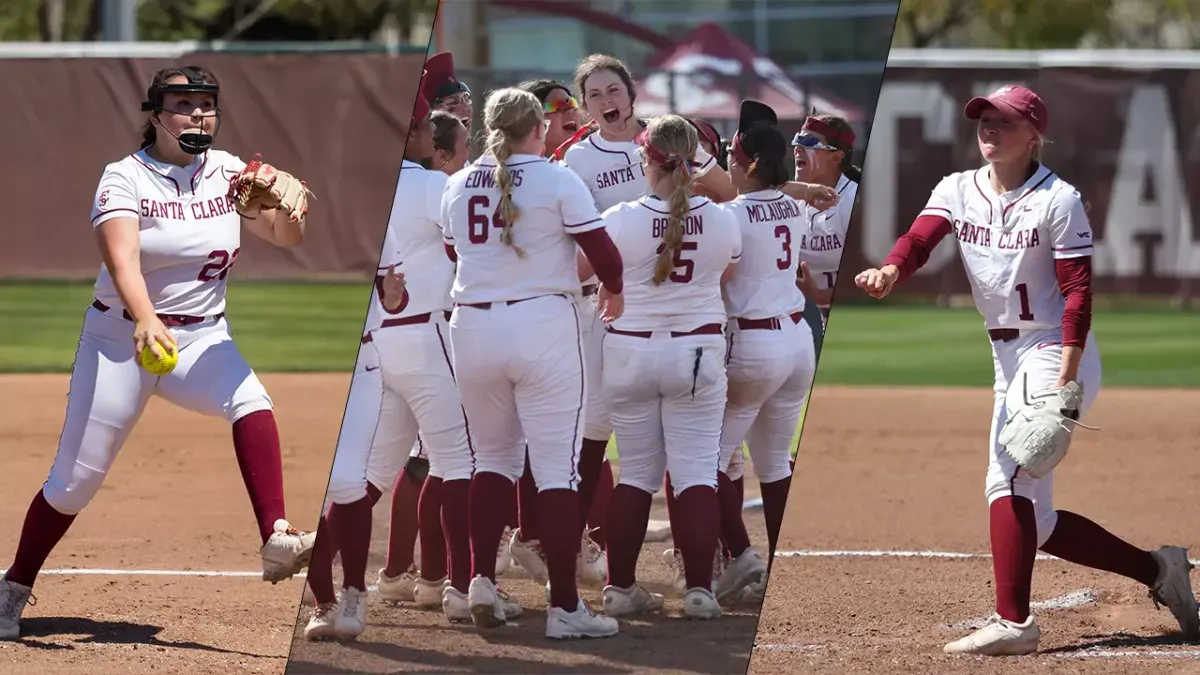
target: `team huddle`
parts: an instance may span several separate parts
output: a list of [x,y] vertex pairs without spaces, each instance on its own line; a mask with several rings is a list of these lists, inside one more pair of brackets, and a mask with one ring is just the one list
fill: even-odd
[[[634,81],[622,61],[598,54],[581,61],[571,85],[544,79],[490,92],[483,109],[483,155],[469,163],[470,89],[455,78],[449,53],[429,58],[416,103],[328,492],[307,579],[317,604],[304,633],[310,639],[350,639],[365,631],[372,508],[392,488],[387,565],[378,574],[379,597],[443,611],[448,620],[495,628],[523,613],[496,581],[513,562],[546,587],[548,638],[606,637],[618,633],[618,618],[661,610],[665,598],[638,584],[636,573],[655,492],[665,487],[674,548],[667,554],[686,617],[710,620],[738,600],[761,601],[790,485],[792,442],[815,370],[813,335],[802,315],[807,301],[827,308],[859,175],[849,161],[855,135],[845,119],[811,115],[791,143],[796,180],[786,170],[789,147],[771,107],[743,100],[736,133],[727,146],[711,123],[677,116],[634,117]],[[766,557],[751,545],[742,514],[745,442],[761,487],[770,551]],[[602,587],[603,613],[596,613],[579,595],[579,585]],[[605,454],[614,435],[620,461],[617,485]],[[335,590],[331,564],[339,551],[344,576],[340,594]]]

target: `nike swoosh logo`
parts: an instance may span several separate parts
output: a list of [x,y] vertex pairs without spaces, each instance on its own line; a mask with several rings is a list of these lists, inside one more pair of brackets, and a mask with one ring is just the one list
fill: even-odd
[[379,369],[379,365],[374,367],[366,367],[364,368],[365,372],[371,372]]
[[1058,343],[1042,343],[1037,346],[1036,349],[1039,350],[1049,347],[1056,346],[1058,346]]

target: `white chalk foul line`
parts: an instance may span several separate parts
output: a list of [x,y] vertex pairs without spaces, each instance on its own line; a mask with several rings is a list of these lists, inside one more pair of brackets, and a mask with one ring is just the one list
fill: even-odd
[[[1090,604],[1096,601],[1095,593],[1090,589],[1081,589],[1059,596],[1045,600],[1030,602],[1030,610],[1038,613],[1048,610],[1066,610]],[[981,617],[941,626],[945,629],[958,631],[969,630],[976,630],[984,627],[989,621],[988,617]]]
[[[991,554],[925,550],[908,551],[904,550],[788,550],[780,551],[776,550],[775,558],[832,557],[889,558],[948,559],[988,559],[992,558]],[[1043,554],[1038,554],[1035,560],[1046,561],[1059,561],[1059,558]],[[1200,566],[1200,559],[1191,559],[1192,564]]]
[[[105,569],[83,568],[65,568],[63,569],[55,569],[41,570],[38,575],[56,575],[71,576],[82,575],[105,576],[157,576],[180,577],[262,577],[262,571],[229,571],[207,570],[167,570],[145,569]],[[306,574],[301,572],[294,578],[305,578]],[[0,570],[1,574],[8,570]]]
[[1161,650],[1146,650],[1142,651],[1134,650],[1109,651],[1102,648],[1093,648],[1074,652],[1058,653],[1054,655],[1058,658],[1071,659],[1093,659],[1106,658],[1115,659],[1128,658],[1139,659],[1143,658],[1156,659],[1200,659],[1200,650],[1191,649],[1171,651]]

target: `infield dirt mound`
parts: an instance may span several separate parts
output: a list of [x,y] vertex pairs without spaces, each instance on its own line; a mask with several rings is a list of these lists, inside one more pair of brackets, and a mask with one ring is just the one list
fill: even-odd
[[[803,554],[776,561],[751,662],[751,672],[874,673],[1200,673],[1200,644],[1184,644],[1169,610],[1156,611],[1145,588],[1133,581],[1051,559],[1037,562],[1032,599],[1043,603],[1033,610],[1043,632],[1040,655],[1017,658],[947,657],[940,652],[943,644],[972,630],[971,626],[991,613],[994,600],[988,542],[987,508],[983,493],[992,392],[984,389],[869,388],[818,386],[810,406],[779,549]],[[1055,507],[1083,514],[1144,549],[1173,544],[1190,547],[1193,560],[1200,556],[1200,528],[1196,528],[1195,486],[1200,478],[1195,417],[1200,405],[1200,390],[1103,390],[1086,421],[1103,429],[1079,432],[1066,460],[1056,472]],[[977,554],[981,557],[936,557],[937,552]],[[910,553],[908,557],[884,555],[885,551]]]

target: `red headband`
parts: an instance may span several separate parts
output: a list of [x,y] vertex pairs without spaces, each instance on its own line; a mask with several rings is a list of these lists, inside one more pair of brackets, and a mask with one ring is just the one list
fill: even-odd
[[732,139],[730,150],[731,154],[735,157],[741,166],[748,167],[753,163],[754,159],[747,154],[745,150],[741,147],[740,134],[735,134]]
[[636,141],[652,164],[658,165],[667,170],[674,170],[682,162],[685,169],[689,174],[692,173],[692,169],[699,166],[698,164],[679,156],[668,155],[652,145],[649,139],[649,130],[645,129],[637,136]]
[[841,131],[835,128],[823,120],[810,116],[804,122],[802,129],[808,131],[824,136],[831,145],[836,145],[845,148],[853,148],[856,136],[852,130]]

